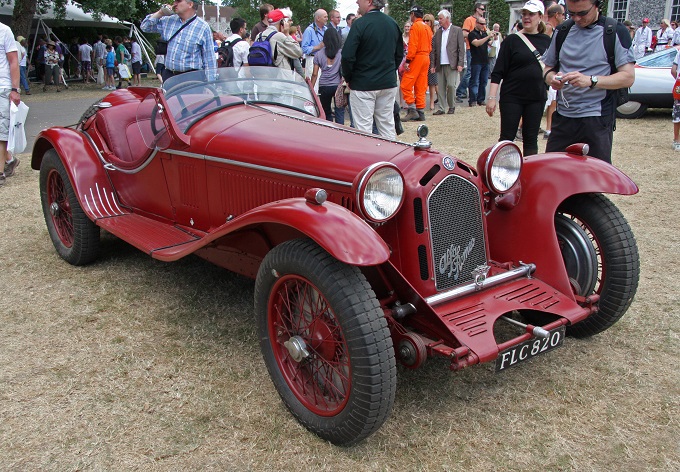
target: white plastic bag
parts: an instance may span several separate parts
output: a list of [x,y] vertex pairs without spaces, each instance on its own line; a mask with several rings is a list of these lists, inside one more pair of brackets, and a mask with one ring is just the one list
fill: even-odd
[[97,67],[98,72],[97,73],[97,84],[101,85],[105,83],[104,68],[101,64],[98,64]]
[[122,63],[121,62],[118,66],[118,72],[121,78],[123,79],[127,79],[131,78],[131,75],[129,70],[126,64]]
[[24,125],[28,113],[29,107],[24,102],[20,102],[19,107],[12,102],[10,105],[10,123],[7,147],[8,151],[14,154],[20,154],[25,150],[27,143]]

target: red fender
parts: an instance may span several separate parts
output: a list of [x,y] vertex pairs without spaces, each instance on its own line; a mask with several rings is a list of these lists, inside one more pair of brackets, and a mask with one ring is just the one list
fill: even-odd
[[520,183],[521,193],[517,205],[508,210],[493,208],[487,219],[488,237],[491,257],[495,260],[534,263],[537,267],[534,275],[565,294],[571,294],[572,290],[562,258],[555,233],[554,216],[559,205],[571,195],[586,193],[605,193],[632,195],[638,192],[638,188],[632,180],[617,168],[598,159],[571,154],[552,153],[525,157]]
[[118,215],[126,213],[119,206],[116,195],[100,160],[96,152],[86,137],[80,132],[69,128],[55,127],[41,131],[37,138],[33,149],[31,167],[39,171],[44,154],[51,148],[55,149],[63,163],[82,209],[89,218],[94,221],[100,218]]
[[166,261],[176,260],[187,255],[225,235],[250,226],[273,223],[289,226],[307,235],[339,261],[355,266],[369,266],[382,264],[390,258],[390,250],[384,240],[363,220],[347,209],[337,204],[327,202],[321,205],[308,203],[304,198],[291,198],[263,205],[236,218],[195,242],[166,250],[156,251],[152,254],[154,258]]

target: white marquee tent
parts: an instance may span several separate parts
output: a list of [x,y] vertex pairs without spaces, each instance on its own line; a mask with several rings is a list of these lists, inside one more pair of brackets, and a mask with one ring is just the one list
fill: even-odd
[[[84,12],[79,6],[69,1],[66,6],[66,12],[64,20],[56,20],[56,16],[52,7],[49,7],[45,13],[36,12],[34,20],[42,20],[47,24],[53,26],[55,22],[60,21],[59,26],[72,27],[87,27],[127,29],[131,25],[127,22],[123,22],[107,15],[102,15],[100,20],[95,20],[92,14]],[[8,0],[5,5],[0,5],[0,16],[5,24],[5,18],[11,19],[13,15],[14,4],[14,0]]]

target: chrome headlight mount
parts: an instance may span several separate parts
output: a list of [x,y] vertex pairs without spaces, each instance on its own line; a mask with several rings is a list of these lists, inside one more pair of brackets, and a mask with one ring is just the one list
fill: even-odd
[[483,179],[486,186],[493,194],[500,195],[504,194],[514,187],[519,181],[523,161],[521,152],[516,144],[510,141],[501,141],[480,156],[477,167],[479,172]]

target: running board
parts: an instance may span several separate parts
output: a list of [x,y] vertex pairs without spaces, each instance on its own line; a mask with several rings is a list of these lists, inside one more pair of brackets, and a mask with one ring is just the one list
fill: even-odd
[[102,228],[142,251],[153,256],[155,251],[161,251],[197,241],[203,237],[199,234],[194,234],[177,227],[135,214],[126,214],[105,218],[97,219],[96,224]]

